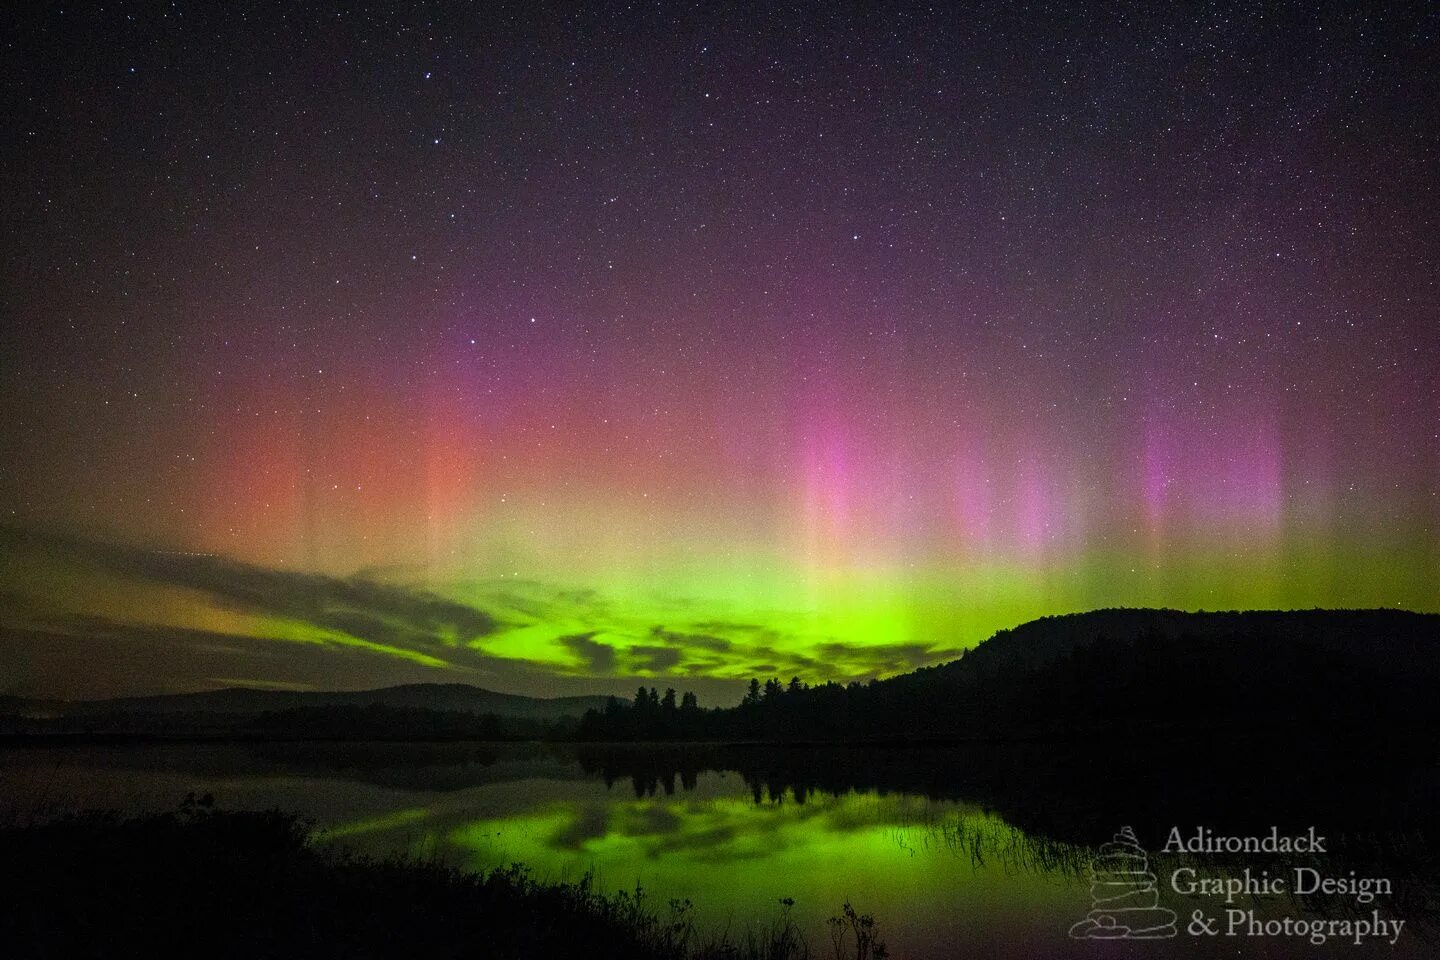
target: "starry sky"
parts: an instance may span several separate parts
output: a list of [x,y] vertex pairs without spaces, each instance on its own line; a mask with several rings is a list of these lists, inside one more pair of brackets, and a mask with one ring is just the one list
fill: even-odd
[[431,679],[541,695],[633,690],[635,678],[733,700],[750,675],[853,680],[949,659],[997,630],[1043,615],[1127,604],[1202,609],[1334,606],[1440,607],[1440,13],[1426,5],[1276,4],[675,5],[413,4],[178,3],[34,6],[4,30],[3,255],[0,410],[0,693],[89,696],[250,685],[345,689]]

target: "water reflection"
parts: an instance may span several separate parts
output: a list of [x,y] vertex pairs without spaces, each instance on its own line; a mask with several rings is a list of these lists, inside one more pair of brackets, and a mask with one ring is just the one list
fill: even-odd
[[[1276,872],[1309,862],[1330,874],[1387,875],[1396,886],[1384,909],[1412,922],[1405,939],[1386,955],[1426,955],[1434,945],[1421,928],[1437,913],[1434,848],[1434,768],[1414,767],[1400,776],[1332,776],[1325,783],[1296,779],[1280,762],[1268,777],[1238,780],[1199,765],[1165,771],[1108,764],[1098,771],[1091,758],[1047,746],[885,749],[475,744],[305,744],[0,750],[0,799],[14,819],[71,806],[170,807],[189,790],[213,792],[223,805],[244,808],[279,806],[314,815],[329,841],[369,852],[434,854],[476,868],[522,861],[540,877],[574,879],[589,871],[611,889],[643,886],[658,899],[691,898],[703,923],[735,930],[774,919],[781,898],[795,899],[794,915],[817,950],[826,946],[823,922],[847,900],[877,917],[895,956],[1079,956],[1065,932],[1091,909],[1088,868],[1093,847],[1128,824],[1149,848],[1157,877],[1186,864],[1206,875],[1229,876],[1249,865],[1240,857],[1160,853],[1169,826],[1200,824],[1235,834],[1317,825],[1333,838],[1324,860],[1272,859],[1264,864]],[[1342,896],[1253,901],[1262,913],[1345,916],[1358,905]],[[1236,943],[1179,938],[1167,945],[1166,956],[1233,955]],[[1318,955],[1308,942],[1247,941],[1247,956]],[[1184,918],[1206,902],[1190,901],[1162,885],[1162,900]],[[1374,945],[1344,946],[1348,956],[1363,956]]]

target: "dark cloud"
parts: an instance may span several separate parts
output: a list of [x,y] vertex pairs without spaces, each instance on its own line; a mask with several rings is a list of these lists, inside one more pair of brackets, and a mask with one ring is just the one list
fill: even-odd
[[566,609],[564,605],[549,599],[530,596],[511,591],[500,590],[487,593],[491,602],[503,607],[508,610],[536,620],[544,620],[557,611]]
[[[445,668],[488,687],[548,694],[623,690],[637,675],[687,674],[687,684],[719,703],[733,702],[743,684],[736,676],[860,679],[907,670],[937,658],[926,646],[906,644],[867,646],[832,642],[798,651],[760,624],[686,617],[678,627],[659,623],[645,629],[641,645],[620,648],[597,639],[605,625],[606,602],[593,591],[552,590],[539,583],[506,583],[482,609],[417,588],[379,583],[361,576],[343,577],[268,568],[216,556],[156,551],[0,526],[0,551],[15,571],[28,554],[94,570],[117,583],[139,581],[197,592],[215,606],[312,629],[280,629],[277,635],[255,637],[64,611],[64,597],[41,600],[5,586],[0,594],[0,625],[24,632],[26,656],[34,658],[43,642],[50,676],[84,673],[76,664],[97,662],[100,640],[114,645],[104,658],[117,688],[146,693],[156,674],[171,674],[164,681],[200,686],[208,676],[250,676],[326,687],[367,675],[377,682],[411,682]],[[556,611],[570,621],[596,628],[556,638],[580,663],[570,667],[491,655],[475,642],[508,627],[514,610]],[[19,673],[38,681],[46,674],[27,669]],[[342,651],[364,652],[365,658],[336,655]]]
[[683,650],[677,647],[642,645],[636,645],[626,649],[632,669],[660,672],[671,670],[679,664],[683,656]]
[[[392,657],[338,656],[336,646],[323,643],[286,643],[270,638],[155,625],[118,622],[99,617],[63,617],[51,623],[31,627],[0,623],[0,672],[6,691],[74,699],[198,691],[233,684],[213,677],[257,677],[271,682],[294,683],[324,689],[356,689],[377,686],[376,679],[391,683],[434,681],[436,668]],[[451,667],[453,679],[480,678],[461,667]]]
[[179,646],[202,652],[265,657],[276,657],[281,653],[273,639],[189,628],[119,621],[98,615],[65,615],[45,624],[45,631],[57,639],[101,639],[143,646]]
[[7,528],[0,531],[0,543],[61,553],[72,559],[127,577],[199,591],[209,596],[216,605],[245,613],[282,617],[386,646],[437,646],[476,639],[496,632],[501,624],[488,612],[415,588],[385,584],[357,577],[340,577],[256,566],[214,555],[158,551]]
[[907,671],[934,661],[942,657],[927,646],[919,644],[896,644],[866,645],[833,642],[820,644],[817,648],[818,661],[822,663],[831,662],[853,667],[863,667],[867,673],[881,674]]
[[649,634],[652,639],[669,646],[685,648],[699,648],[719,652],[726,652],[733,648],[734,644],[725,638],[706,633],[693,633],[668,630],[660,624],[652,627]]
[[436,636],[403,623],[387,620],[380,616],[357,610],[337,610],[329,613],[324,619],[324,626],[370,642],[400,648],[433,647],[438,640]]
[[558,642],[582,659],[591,672],[598,674],[611,674],[614,670],[616,661],[614,648],[606,644],[594,640],[595,632],[558,637]]
[[826,680],[865,680],[876,677],[906,672],[947,657],[942,653],[920,644],[892,644],[872,645],[825,642],[815,647],[812,654],[761,648],[747,651],[752,655],[768,655],[771,659],[750,664],[744,668],[745,675],[759,678],[799,676],[812,682],[822,682]]
[[693,677],[697,675],[714,674],[722,676],[732,667],[733,663],[719,658],[700,656],[688,656],[685,661],[686,673]]
[[608,608],[604,600],[596,591],[588,589],[558,589],[537,581],[508,579],[501,580],[476,581],[469,584],[474,593],[486,596],[488,602],[499,608],[535,620],[576,618],[605,618],[608,614]]

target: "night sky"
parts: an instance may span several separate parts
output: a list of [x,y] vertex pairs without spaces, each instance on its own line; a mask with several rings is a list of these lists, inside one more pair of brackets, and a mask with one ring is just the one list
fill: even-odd
[[850,680],[946,660],[997,630],[1042,615],[1124,604],[1204,609],[1334,606],[1440,607],[1440,19],[1435,6],[1122,4],[916,8],[591,6],[426,4],[395,11],[340,4],[38,4],[4,29],[3,320],[0,359],[0,692],[77,697],[255,684],[346,689],[428,679],[545,695],[672,685],[725,701],[752,675]]

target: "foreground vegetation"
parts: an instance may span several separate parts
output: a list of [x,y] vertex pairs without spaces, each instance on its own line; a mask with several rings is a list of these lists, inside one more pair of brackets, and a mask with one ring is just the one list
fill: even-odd
[[[561,958],[732,960],[800,960],[811,955],[807,942],[790,919],[788,902],[768,929],[740,940],[706,938],[697,932],[688,900],[653,907],[640,889],[609,895],[597,891],[588,877],[576,883],[537,883],[520,864],[479,874],[414,859],[378,860],[316,847],[307,823],[285,812],[216,812],[204,801],[171,813],[126,818],[114,813],[88,813],[41,824],[0,828],[0,939],[7,957],[185,956],[207,958],[285,956],[328,958],[410,957]],[[872,919],[847,905],[831,923],[825,956],[877,960],[887,954]]]

